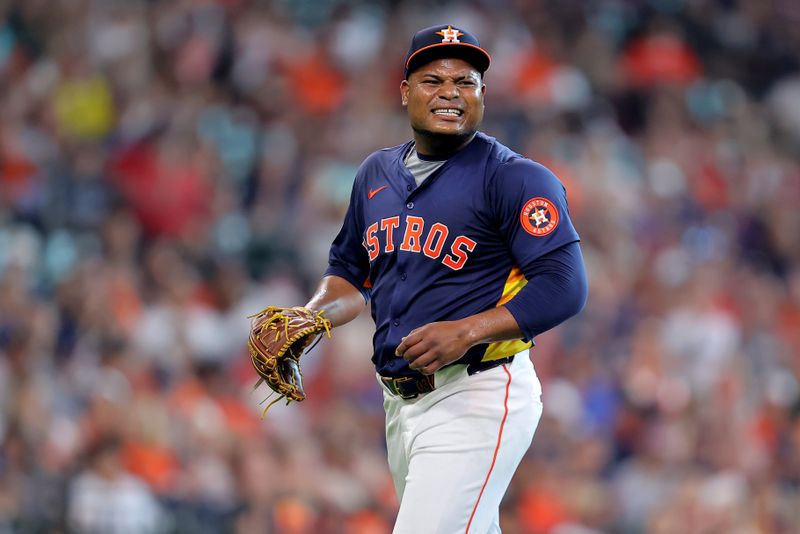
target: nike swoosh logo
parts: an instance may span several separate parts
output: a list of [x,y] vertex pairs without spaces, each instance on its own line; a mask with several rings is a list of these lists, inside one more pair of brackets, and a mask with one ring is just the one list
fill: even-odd
[[372,199],[375,195],[384,189],[388,187],[388,185],[385,185],[373,190],[371,189],[368,193],[368,199]]

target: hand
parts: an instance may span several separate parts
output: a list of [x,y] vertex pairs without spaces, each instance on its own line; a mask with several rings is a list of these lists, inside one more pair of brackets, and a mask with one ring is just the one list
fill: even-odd
[[434,373],[446,365],[456,361],[462,357],[473,344],[469,339],[469,327],[462,321],[448,321],[431,323],[415,329],[402,339],[396,350],[396,355],[402,357],[409,362],[409,367],[413,370],[419,370],[422,374],[429,375]]

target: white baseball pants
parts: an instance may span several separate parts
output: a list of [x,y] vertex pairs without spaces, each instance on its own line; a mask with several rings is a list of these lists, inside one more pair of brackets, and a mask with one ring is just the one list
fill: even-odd
[[500,533],[499,506],[514,473],[530,444],[542,413],[541,387],[526,349],[517,355],[512,362],[468,376],[466,366],[455,365],[434,373],[436,390],[411,400],[404,400],[384,390],[384,402],[389,465],[400,504],[393,534],[477,534]]

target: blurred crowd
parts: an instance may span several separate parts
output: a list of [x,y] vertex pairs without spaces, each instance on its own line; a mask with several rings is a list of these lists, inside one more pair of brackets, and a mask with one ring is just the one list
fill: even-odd
[[676,533],[788,533],[800,530],[800,4],[792,0],[473,0],[465,1],[249,0],[0,0],[0,532],[376,534],[389,533],[397,505],[385,460],[381,395],[370,361],[372,325],[367,313],[318,345],[304,360],[307,402],[274,407],[260,420],[264,389],[256,390],[245,345],[250,315],[267,305],[302,305],[327,265],[327,248],[339,229],[357,165],[372,151],[411,137],[398,91],[405,49],[413,30],[440,22],[463,25],[478,35],[491,54],[484,131],[554,170],[564,181],[590,274],[591,295],[584,313],[538,339],[531,355],[544,386],[545,411],[535,439],[505,499],[501,523],[506,534]]

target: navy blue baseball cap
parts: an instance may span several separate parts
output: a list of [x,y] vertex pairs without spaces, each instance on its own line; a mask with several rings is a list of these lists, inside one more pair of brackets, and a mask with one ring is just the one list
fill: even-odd
[[414,34],[405,62],[405,77],[408,78],[409,74],[419,67],[435,59],[448,58],[457,58],[465,60],[476,68],[482,75],[488,68],[492,58],[481,46],[477,38],[472,34],[463,29],[449,25],[437,25],[420,30]]

